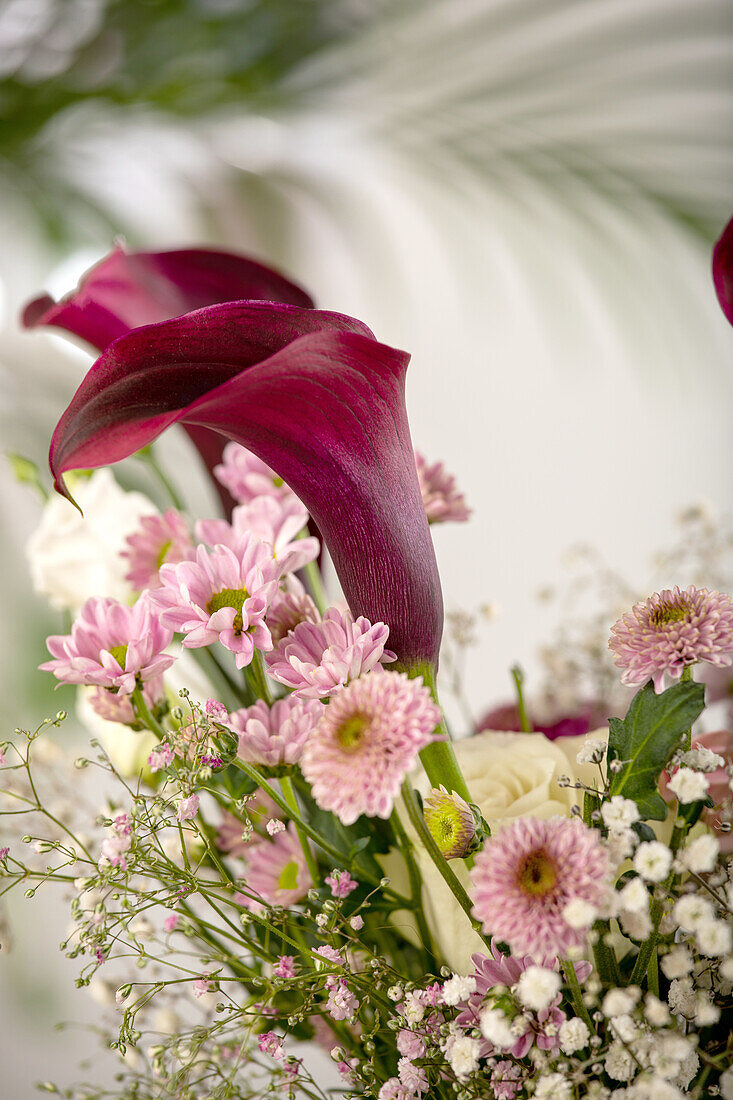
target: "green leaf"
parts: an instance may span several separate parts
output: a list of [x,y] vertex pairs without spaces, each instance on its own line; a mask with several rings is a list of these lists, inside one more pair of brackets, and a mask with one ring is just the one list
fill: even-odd
[[704,685],[689,681],[678,683],[660,694],[656,694],[650,681],[639,691],[632,701],[625,719],[611,718],[608,755],[609,764],[616,759],[624,763],[619,772],[611,771],[610,794],[623,796],[636,802],[642,819],[664,820],[667,808],[658,791],[659,776],[683,737],[704,708]]

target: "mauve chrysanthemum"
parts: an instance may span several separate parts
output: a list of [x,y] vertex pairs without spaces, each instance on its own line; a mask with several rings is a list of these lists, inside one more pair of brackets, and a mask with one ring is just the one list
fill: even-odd
[[55,659],[39,665],[40,670],[51,671],[61,682],[104,687],[130,694],[137,684],[157,678],[175,662],[173,657],[162,652],[172,641],[172,632],[160,620],[146,593],[132,607],[110,598],[94,597],[86,601],[72,627],[71,635],[47,637],[47,647]]
[[276,646],[302,622],[320,623],[321,617],[315,604],[297,578],[291,575],[286,578],[286,585],[278,590],[271,603],[266,616],[266,622],[271,634],[273,646]]
[[663,590],[638,603],[618,620],[611,629],[609,647],[613,652],[616,665],[623,670],[621,681],[626,684],[638,684],[653,679],[656,691],[661,689],[665,672],[676,680],[687,667],[701,660],[722,668],[733,663],[733,602],[727,594],[691,586],[683,590],[678,587]]
[[332,606],[325,613],[322,621],[317,623],[301,622],[266,658],[269,675],[292,690],[296,696],[308,698],[327,698],[350,680],[354,680],[370,671],[382,661],[393,661],[395,657],[385,646],[389,633],[388,625],[379,622],[372,625],[364,616],[355,620],[349,611],[342,612]]
[[298,763],[308,737],[322,716],[324,708],[320,702],[311,699],[301,700],[291,696],[275,702],[270,708],[264,701],[260,700],[250,707],[233,712],[229,718],[230,725],[239,735],[238,757],[250,763],[271,765],[292,764]]
[[247,534],[241,536],[235,548],[217,546],[211,551],[200,545],[193,561],[163,566],[160,571],[161,587],[150,593],[150,598],[160,609],[160,620],[163,625],[186,636],[181,644],[189,649],[207,646],[219,641],[234,654],[237,667],[241,668],[251,663],[255,647],[264,651],[271,648],[271,637],[264,620],[268,605],[278,588],[279,566],[271,556],[270,546]]
[[247,504],[261,496],[268,496],[283,499],[291,497],[297,499],[292,491],[276,473],[263,461],[242,445],[231,442],[224,447],[221,464],[214,467],[214,474],[216,478],[240,504]]
[[162,515],[142,516],[139,529],[125,539],[128,549],[122,551],[121,556],[128,559],[130,568],[125,578],[136,591],[160,587],[159,570],[164,563],[174,564],[194,557],[194,546],[184,519],[179,512],[171,508]]
[[475,917],[481,921],[485,932],[508,944],[515,955],[531,954],[538,959],[548,956],[566,956],[569,950],[584,943],[586,931],[571,928],[562,913],[569,902],[579,898],[599,908],[607,892],[608,859],[598,834],[576,818],[553,817],[549,819],[521,818],[489,840],[477,857],[471,876]]
[[426,745],[440,738],[434,733],[442,715],[420,678],[410,680],[406,674],[387,672],[377,668],[369,674],[352,681],[332,698],[321,720],[307,740],[300,763],[302,772],[312,787],[313,796],[320,808],[334,812],[345,825],[352,825],[361,814],[386,818],[390,816],[404,777],[414,765],[418,754]]
[[298,537],[308,521],[308,511],[293,494],[288,497],[259,496],[249,503],[237,506],[233,511],[231,523],[218,519],[201,521],[196,524],[196,537],[212,546],[219,544],[233,547],[241,535],[248,532],[272,547],[273,556],[279,563],[283,573],[297,570],[316,558],[321,550],[319,540],[314,537]]
[[[286,830],[280,833],[272,840],[262,840],[252,845],[246,853],[247,867],[245,879],[248,890],[257,895],[268,905],[288,907],[303,899],[313,884],[306,863],[302,848],[292,822]],[[261,908],[259,901],[237,894],[237,900],[248,908],[256,910]]]
[[430,524],[444,522],[466,522],[472,513],[467,504],[464,496],[459,490],[454,476],[448,473],[442,463],[437,462],[429,466],[422,453],[415,451],[415,458],[420,489],[426,514]]

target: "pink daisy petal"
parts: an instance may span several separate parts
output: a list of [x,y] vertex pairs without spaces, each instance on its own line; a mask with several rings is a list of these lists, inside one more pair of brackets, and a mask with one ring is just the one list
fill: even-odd
[[136,591],[160,587],[159,570],[164,563],[175,563],[190,559],[194,554],[194,546],[182,515],[174,509],[170,509],[161,516],[157,515],[145,516],[140,520],[140,529],[125,540],[129,548],[120,555],[128,559],[130,568],[125,578]]
[[429,465],[421,453],[416,451],[415,456],[420,489],[426,514],[430,524],[445,522],[466,522],[471,514],[471,510],[467,505],[464,495],[457,488],[455,477],[447,472],[443,464],[439,462]]

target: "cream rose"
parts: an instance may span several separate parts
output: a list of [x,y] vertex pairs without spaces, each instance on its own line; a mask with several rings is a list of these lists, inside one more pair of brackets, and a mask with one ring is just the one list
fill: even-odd
[[[551,741],[541,734],[484,731],[478,735],[454,743],[455,752],[472,797],[494,834],[519,817],[545,818],[569,814],[573,805],[582,801],[582,792],[559,785],[560,776],[569,776],[572,781],[581,780],[589,785],[599,783],[600,775],[596,765],[578,765],[576,758],[586,736],[561,738]],[[473,931],[465,915],[412,829],[405,808],[401,804],[399,812],[413,843],[417,862],[423,879],[423,901],[429,928],[439,950],[453,971],[464,974],[471,971],[470,957],[473,952],[486,950],[480,939]],[[382,864],[398,890],[409,892],[406,870],[399,855],[391,852]],[[415,927],[410,914],[398,914],[394,923],[411,938],[415,939]],[[464,886],[469,887],[468,871],[463,860],[453,860],[450,865]],[[414,786],[425,796],[431,786],[422,769],[411,777]],[[587,735],[594,738],[607,738],[607,729],[602,729]]]
[[101,469],[75,483],[73,492],[83,515],[67,500],[54,492],[45,505],[39,525],[29,540],[26,549],[33,586],[36,592],[48,597],[52,607],[76,612],[90,596],[108,596],[124,601],[134,595],[125,577],[130,565],[119,555],[125,546],[125,539],[137,529],[143,516],[158,513],[155,506],[143,493],[123,491],[109,470]]

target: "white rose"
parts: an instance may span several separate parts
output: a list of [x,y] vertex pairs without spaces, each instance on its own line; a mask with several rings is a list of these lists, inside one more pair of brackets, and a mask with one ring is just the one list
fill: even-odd
[[125,539],[137,529],[143,516],[158,513],[155,506],[143,493],[123,491],[108,469],[99,469],[88,478],[78,478],[73,491],[83,515],[67,500],[54,492],[44,506],[39,526],[28,541],[26,549],[33,585],[36,592],[47,597],[54,608],[76,612],[90,596],[107,596],[126,601],[133,595],[129,585],[124,579],[130,565],[119,555],[125,547]]
[[[569,814],[573,805],[582,803],[583,792],[558,785],[562,775],[591,784],[601,779],[596,765],[577,763],[576,758],[585,737],[567,737],[550,741],[543,734],[484,731],[476,736],[454,743],[455,753],[472,797],[494,834],[520,817],[547,818]],[[470,926],[468,919],[425,850],[419,843],[403,805],[400,801],[399,812],[414,846],[416,860],[423,880],[423,901],[428,925],[437,947],[450,967],[457,973],[471,973],[470,955],[476,952],[486,952],[486,947]],[[395,852],[380,860],[396,889],[409,894],[407,874],[400,856]],[[411,914],[401,912],[395,915],[394,922],[407,937],[417,938]],[[425,797],[431,785],[421,769],[410,777],[413,784]],[[468,870],[462,860],[452,860],[451,867],[467,890],[469,886]],[[607,739],[607,730],[602,729],[588,736]]]

